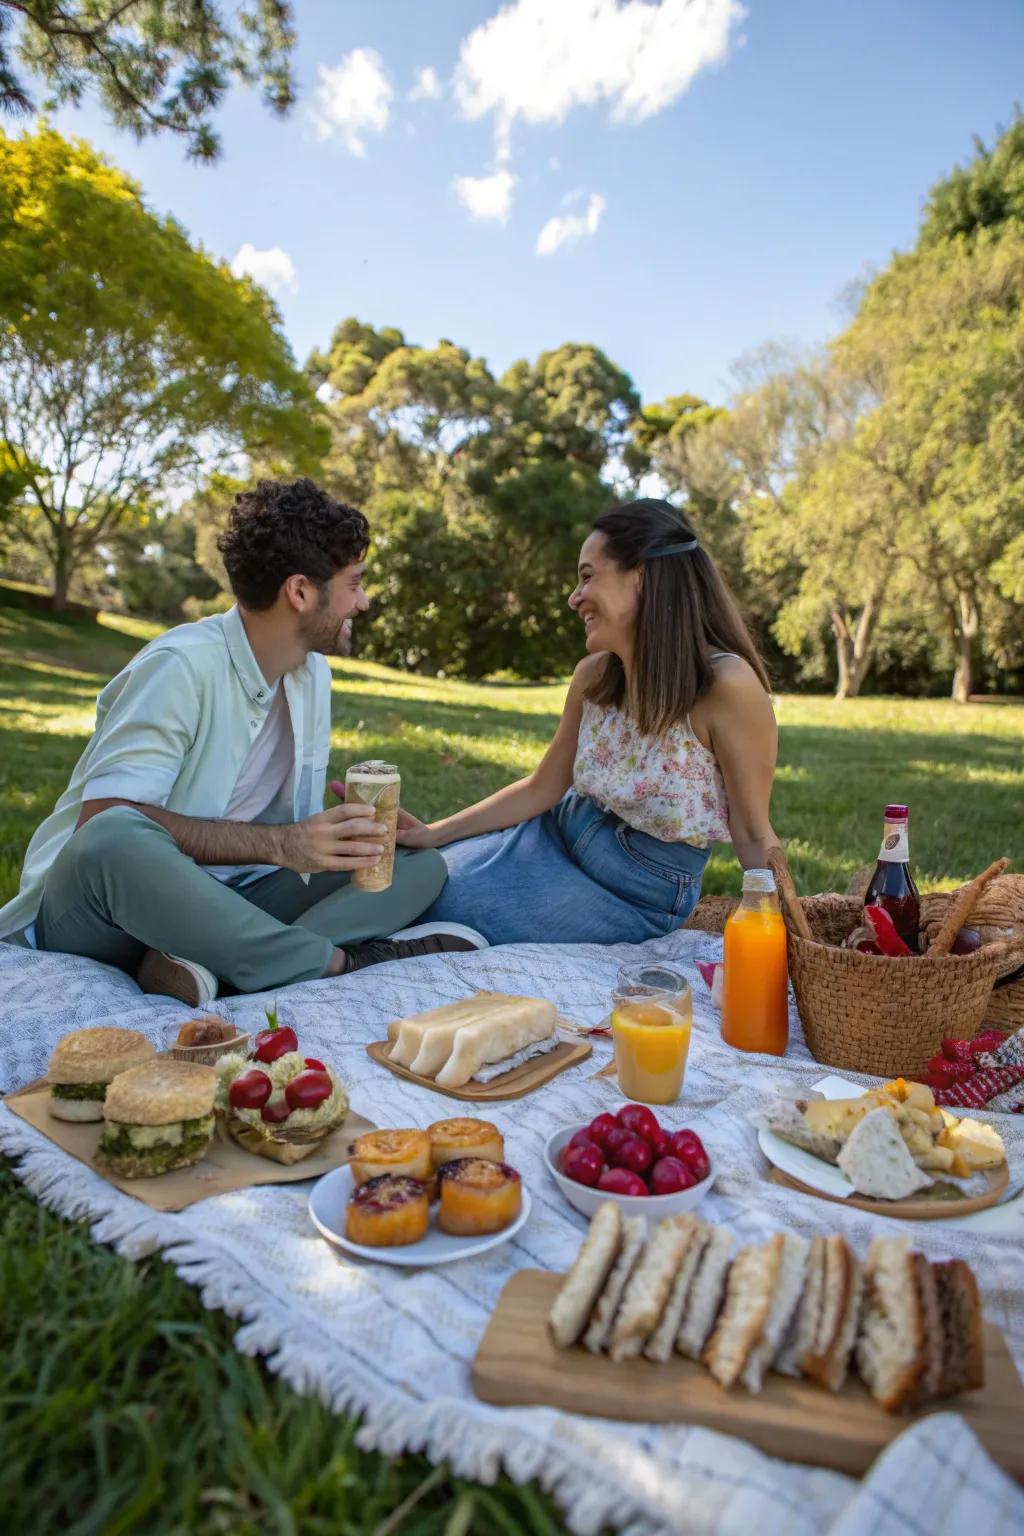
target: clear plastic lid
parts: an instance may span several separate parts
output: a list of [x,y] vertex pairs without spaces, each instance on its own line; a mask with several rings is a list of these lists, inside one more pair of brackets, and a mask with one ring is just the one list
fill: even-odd
[[772,894],[776,892],[776,884],[774,874],[770,869],[760,868],[746,869],[743,874],[743,891],[761,894]]

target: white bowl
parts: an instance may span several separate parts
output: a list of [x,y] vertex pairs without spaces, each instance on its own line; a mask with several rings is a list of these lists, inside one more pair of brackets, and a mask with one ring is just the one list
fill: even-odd
[[624,1216],[643,1216],[650,1222],[687,1212],[697,1207],[712,1187],[716,1172],[714,1163],[705,1179],[683,1191],[665,1195],[627,1196],[581,1184],[565,1176],[559,1169],[558,1164],[561,1152],[576,1132],[586,1128],[587,1122],[566,1126],[552,1135],[546,1143],[545,1157],[549,1172],[565,1197],[573,1207],[590,1219],[605,1202],[610,1201],[619,1207]]

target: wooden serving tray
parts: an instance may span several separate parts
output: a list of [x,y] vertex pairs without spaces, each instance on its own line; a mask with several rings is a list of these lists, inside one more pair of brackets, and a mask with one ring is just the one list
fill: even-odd
[[445,1096],[471,1102],[489,1102],[518,1099],[534,1091],[567,1069],[590,1056],[592,1048],[588,1041],[569,1042],[563,1039],[555,1049],[506,1072],[485,1084],[469,1084],[462,1088],[447,1088],[439,1086],[433,1079],[414,1072],[390,1060],[390,1041],[371,1042],[366,1048],[370,1058],[402,1078]]
[[[873,1401],[859,1380],[849,1379],[838,1395],[801,1381],[769,1373],[761,1393],[753,1396],[741,1388],[724,1391],[703,1367],[676,1355],[664,1366],[640,1359],[614,1363],[579,1346],[564,1350],[554,1347],[546,1327],[549,1309],[564,1276],[527,1269],[513,1275],[503,1291],[471,1368],[475,1396],[490,1404],[547,1406],[585,1415],[639,1422],[695,1424],[744,1439],[769,1455],[860,1476],[880,1452],[918,1416],[888,1415]],[[939,1402],[928,1412],[952,1410],[961,1415],[996,1462],[1015,1478],[1024,1482],[1024,1389],[999,1329],[984,1325],[986,1386],[979,1391]]]
[[854,1194],[846,1197],[824,1193],[773,1166],[772,1173],[774,1181],[785,1187],[816,1198],[847,1206],[855,1207],[874,1214],[904,1220],[947,1220],[964,1216],[986,1209],[996,1204],[1007,1188],[1009,1179],[1008,1166],[1005,1160],[1000,1166],[985,1171],[987,1188],[983,1193],[958,1200],[931,1200],[912,1197],[902,1200],[890,1201]]

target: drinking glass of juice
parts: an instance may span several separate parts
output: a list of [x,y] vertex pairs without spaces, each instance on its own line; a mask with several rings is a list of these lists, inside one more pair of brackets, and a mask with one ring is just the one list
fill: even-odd
[[619,1086],[623,1094],[630,1099],[652,1104],[672,1103],[679,1097],[683,1082],[692,1026],[692,1000],[689,985],[679,972],[673,972],[669,982],[671,990],[621,976],[614,994],[611,1027]]

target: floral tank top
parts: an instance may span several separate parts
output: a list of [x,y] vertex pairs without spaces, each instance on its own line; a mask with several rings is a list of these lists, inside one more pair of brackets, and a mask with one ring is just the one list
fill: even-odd
[[703,849],[715,842],[729,842],[728,801],[723,775],[712,752],[699,741],[687,720],[657,737],[643,735],[623,712],[584,700],[573,775],[574,789],[632,827],[666,842],[684,842]]

